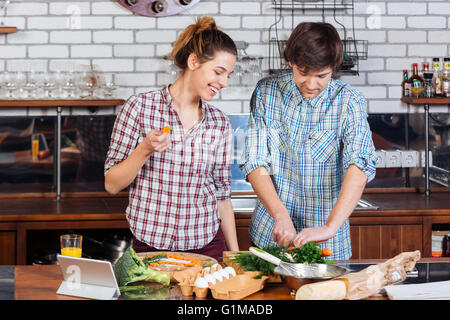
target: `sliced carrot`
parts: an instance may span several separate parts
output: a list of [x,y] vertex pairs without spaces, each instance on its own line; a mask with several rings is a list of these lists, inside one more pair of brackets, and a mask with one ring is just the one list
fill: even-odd
[[322,256],[324,257],[333,255],[333,253],[330,249],[326,248],[322,249],[321,248]]
[[166,133],[170,134],[170,127],[169,126],[165,126],[162,130],[162,133]]

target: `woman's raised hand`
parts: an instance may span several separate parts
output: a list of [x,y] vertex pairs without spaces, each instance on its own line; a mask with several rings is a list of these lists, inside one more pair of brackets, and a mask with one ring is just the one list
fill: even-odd
[[163,152],[169,148],[170,144],[170,133],[167,133],[167,129],[163,129],[163,131],[157,130],[153,130],[149,131],[143,142],[144,145],[146,149],[149,153],[150,154],[154,152]]

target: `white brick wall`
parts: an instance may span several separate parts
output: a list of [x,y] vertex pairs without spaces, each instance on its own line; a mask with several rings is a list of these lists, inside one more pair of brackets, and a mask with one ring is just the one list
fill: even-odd
[[[271,0],[203,0],[189,11],[176,16],[161,18],[144,17],[132,14],[113,1],[105,0],[90,1],[86,0],[68,1],[34,0],[12,1],[8,9],[6,24],[17,26],[20,32],[0,36],[0,71],[5,70],[11,71],[20,69],[57,70],[94,62],[104,73],[112,73],[120,87],[117,91],[117,97],[126,98],[133,93],[155,89],[167,84],[167,62],[160,58],[168,54],[179,32],[199,15],[210,15],[214,17],[218,25],[234,39],[249,42],[247,54],[264,56],[263,65],[266,69],[268,65],[268,29],[275,21],[275,11],[271,5]],[[368,59],[360,61],[360,76],[342,76],[342,80],[351,84],[366,96],[369,113],[396,112],[423,112],[422,108],[406,106],[399,101],[402,70],[410,67],[413,62],[430,61],[433,56],[450,56],[450,2],[445,0],[405,1],[396,0],[374,1],[355,0],[355,35],[357,39],[369,41]],[[230,113],[248,112],[250,97],[253,87],[228,87],[213,101],[219,108]],[[282,20],[279,25],[279,37],[286,40],[292,27],[303,21],[322,21],[322,10],[298,10],[292,22],[289,11],[284,11]],[[30,110],[1,109],[0,116],[42,114],[48,111],[34,109]],[[351,31],[352,24],[351,11],[337,10],[336,19]],[[336,26],[342,36],[344,31],[334,20],[332,11],[326,11],[326,21]],[[448,112],[448,106],[436,106],[431,111]],[[84,107],[66,111],[72,114],[83,114]],[[101,112],[117,112],[115,107]]]

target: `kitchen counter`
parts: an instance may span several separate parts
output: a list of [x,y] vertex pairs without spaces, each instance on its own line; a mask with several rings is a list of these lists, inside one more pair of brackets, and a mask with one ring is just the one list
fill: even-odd
[[[363,198],[378,206],[379,210],[355,210],[350,218],[353,254],[353,259],[376,258],[389,258],[402,251],[421,250],[423,257],[431,257],[431,236],[433,230],[450,230],[450,190],[433,191],[429,197],[417,192],[397,192],[386,189],[384,193],[365,192]],[[0,265],[27,264],[27,233],[31,230],[128,229],[125,212],[129,199],[125,193],[120,196],[105,196],[105,193],[93,194],[64,195],[61,201],[56,201],[51,195],[47,197],[38,194],[30,195],[24,194],[20,197],[12,197],[5,194],[0,195],[2,204],[0,208]],[[246,212],[236,212],[236,226],[241,249],[246,249],[250,244],[248,228],[252,214],[251,210]],[[243,193],[237,193],[232,196],[239,196]]]
[[[42,265],[40,266],[14,266],[14,300],[86,300],[83,298],[55,294],[63,279],[59,266],[55,265]],[[264,289],[245,298],[244,300],[293,300],[295,296],[291,295],[291,290],[282,283],[267,283]],[[368,260],[344,261],[340,261],[339,264],[356,264],[367,263],[372,264],[384,261],[379,259],[370,259]],[[432,259],[423,258],[418,262],[450,262],[450,258]],[[388,298],[380,294],[368,298],[368,300],[385,300]],[[173,297],[179,299],[193,300],[192,297],[180,297]]]

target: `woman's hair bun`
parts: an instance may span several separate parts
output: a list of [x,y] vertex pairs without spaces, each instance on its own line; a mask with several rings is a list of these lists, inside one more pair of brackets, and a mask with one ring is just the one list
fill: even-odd
[[197,19],[195,23],[190,25],[183,30],[174,44],[172,51],[169,56],[174,61],[175,65],[183,70],[187,67],[187,60],[190,54],[194,53],[202,63],[213,58],[216,51],[224,51],[232,54],[237,55],[237,50],[234,41],[225,33],[218,28],[214,19],[208,16],[204,16]]

